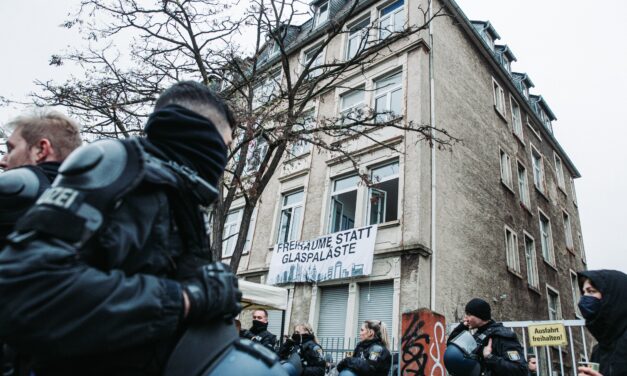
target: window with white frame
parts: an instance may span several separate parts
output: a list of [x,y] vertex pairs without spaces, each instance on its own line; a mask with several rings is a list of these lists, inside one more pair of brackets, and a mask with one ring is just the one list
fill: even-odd
[[506,256],[508,269],[520,274],[520,265],[518,247],[518,240],[517,235],[512,229],[505,225],[505,242]]
[[269,73],[265,80],[261,83],[254,87],[253,91],[252,108],[256,109],[266,104],[275,98],[279,93],[282,75],[282,72],[279,68],[274,71]]
[[280,51],[280,47],[279,43],[275,40],[267,42],[272,44],[270,47],[268,54],[268,57],[271,58],[277,55]]
[[500,85],[493,78],[493,86],[494,104],[496,109],[501,115],[505,116],[505,97],[504,92]]
[[315,111],[316,110],[312,109],[305,112],[301,120],[293,127],[299,138],[291,145],[290,154],[295,157],[303,155],[307,153],[311,150],[311,143],[307,140],[311,140],[311,135],[307,133],[309,131],[315,128]]
[[258,170],[268,151],[269,146],[266,140],[261,136],[257,137],[249,142],[249,149],[248,149],[246,162],[244,170],[244,174],[247,175],[254,173]]
[[304,191],[300,190],[295,192],[289,193],[282,195],[282,205],[280,215],[277,243],[282,243],[300,239],[300,231],[302,218]]
[[579,310],[578,303],[581,297],[581,292],[580,294],[578,279],[577,275],[574,271],[570,270],[571,289],[573,302],[573,306],[576,318],[581,318],[582,316]]
[[533,171],[534,183],[535,187],[541,192],[545,193],[545,179],[543,159],[542,155],[533,147],[532,148],[531,154],[532,160]]
[[329,227],[329,232],[335,232],[350,229],[355,227],[357,203],[357,197],[358,185],[361,179],[356,173],[352,175],[335,179],[332,183],[332,190]]
[[554,157],[556,173],[557,178],[558,186],[564,190],[565,190],[565,180],[562,162],[561,158],[556,154],[558,153],[554,153]]
[[373,168],[370,172],[370,179],[373,184],[369,189],[368,212],[368,219],[367,223],[371,224],[380,224],[398,219],[399,171],[399,162],[397,161],[388,164]]
[[562,316],[560,299],[558,291],[552,288],[547,285],[547,302],[548,306],[549,320],[561,320]]
[[361,119],[363,115],[363,109],[365,105],[365,92],[364,85],[344,93],[340,97],[340,114],[344,123],[348,123],[356,121]]
[[518,181],[518,185],[521,203],[527,208],[531,208],[530,199],[529,188],[526,169],[519,161],[517,164]]
[[304,67],[311,62],[311,64],[309,67],[309,72],[307,78],[311,79],[317,77],[323,73],[323,69],[319,68],[324,62],[324,50],[320,50],[320,46],[318,45],[304,52],[303,67]]
[[322,3],[321,3],[316,10],[315,19],[315,27],[317,27],[321,25],[327,21],[329,17],[329,2],[327,1]]
[[404,8],[404,0],[398,0],[393,3],[381,9],[379,13],[379,38],[384,39],[393,33],[398,32],[403,30],[405,21]]
[[574,248],[572,231],[571,220],[569,214],[565,211],[562,212],[563,217],[563,221],[565,237],[566,247],[571,250],[575,249]]
[[574,204],[577,205],[577,197],[576,192],[574,179],[571,176],[570,178],[570,183],[572,195],[572,199]]
[[501,149],[499,149],[500,155],[500,163],[501,181],[508,187],[512,188],[512,178],[511,163],[510,156],[505,152]]
[[361,51],[367,46],[369,34],[370,24],[370,17],[366,17],[368,18],[363,19],[348,27],[348,34],[346,50],[346,60],[349,60],[353,58]]
[[527,275],[528,283],[531,287],[538,288],[539,286],[539,278],[538,274],[536,254],[535,241],[529,234],[525,233],[524,236],[525,258],[527,270]]
[[585,251],[584,242],[582,236],[580,232],[578,232],[578,237],[580,248],[580,254],[582,261],[586,262],[586,258]]
[[243,211],[243,208],[239,208],[231,211],[227,214],[224,225],[223,235],[222,242],[222,258],[231,257],[234,251],[238,236],[240,228]]
[[539,211],[539,224],[541,240],[542,256],[549,264],[554,265],[555,263],[552,235],[551,226],[549,218]]
[[391,117],[399,115],[401,111],[403,91],[402,90],[402,72],[398,71],[380,79],[374,81],[374,86],[375,90],[374,95],[374,108],[377,115],[377,121],[382,122],[390,120]]
[[520,107],[516,101],[511,96],[511,107],[512,123],[513,131],[522,141],[523,137],[522,119]]

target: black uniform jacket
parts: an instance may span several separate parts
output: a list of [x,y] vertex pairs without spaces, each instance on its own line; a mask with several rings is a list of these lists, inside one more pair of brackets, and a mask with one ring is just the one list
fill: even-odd
[[[519,342],[515,333],[501,324],[490,320],[487,324],[477,330],[474,337],[480,340],[484,346],[488,344],[490,337],[492,340],[492,355],[486,359],[481,358],[482,374],[488,376],[527,376],[528,370],[522,346]],[[449,339],[451,339],[464,330],[469,329],[461,323],[450,334]],[[482,358],[483,347],[477,351]]]
[[590,279],[592,283],[602,294],[602,301],[600,310],[594,318],[586,320],[586,327],[599,343],[594,347],[590,361],[600,363],[600,373],[604,376],[627,376],[627,275],[619,271],[607,270],[579,272],[579,280],[581,284],[586,279]]
[[79,251],[64,241],[42,237],[28,242],[24,247],[8,246],[0,253],[0,337],[16,348],[18,352],[32,355],[37,375],[157,375],[178,337],[183,303],[181,284],[172,280],[177,273],[176,266],[181,255],[181,240],[175,231],[166,194],[153,186],[141,185],[125,197],[122,204],[109,216],[104,228]]
[[276,336],[267,330],[267,328],[258,329],[253,327],[251,329],[243,331],[242,337],[247,338],[255,342],[257,342],[265,346],[271,350],[275,352],[276,340],[277,342]]
[[337,368],[339,372],[345,369],[350,369],[359,376],[384,376],[388,375],[391,365],[391,354],[379,339],[372,339],[358,343],[351,358],[346,358],[339,363]]
[[309,340],[299,345],[290,339],[287,339],[281,346],[278,352],[278,354],[281,359],[288,359],[294,352],[298,353],[301,359],[303,368],[302,376],[325,376],[326,363],[323,356],[323,348],[313,340]]

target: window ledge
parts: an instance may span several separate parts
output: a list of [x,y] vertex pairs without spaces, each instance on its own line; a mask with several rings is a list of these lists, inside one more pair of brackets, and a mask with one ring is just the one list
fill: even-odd
[[542,295],[538,287],[533,286],[528,283],[527,285],[529,290],[530,290],[541,296]]
[[507,119],[504,113],[495,105],[494,104],[494,108],[497,113],[506,124],[508,123]]
[[560,191],[567,197],[568,195],[566,191],[566,190],[565,186],[560,186],[558,183],[558,187],[559,191]]
[[555,271],[558,271],[556,265],[550,262],[546,259],[543,256],[542,258],[543,260],[546,265],[547,265]]
[[511,133],[513,133],[515,137],[518,141],[523,147],[526,147],[524,140],[522,135],[520,135],[514,131]]
[[502,185],[506,187],[511,193],[515,195],[514,189],[507,183],[501,178],[501,180],[500,180]]
[[549,199],[544,191],[540,189],[537,185],[534,184],[534,187],[537,193],[547,201],[549,201]]
[[395,227],[400,226],[400,220],[397,219],[397,220],[390,221],[378,224],[378,229],[383,229]]
[[507,268],[508,272],[512,274],[522,280],[523,278],[522,274],[518,271],[515,270],[508,266]]
[[533,217],[534,215],[532,211],[529,206],[521,201],[519,201],[521,207],[525,210]]
[[302,154],[293,156],[289,156],[283,162],[283,164],[287,164],[301,159],[304,159],[311,154],[311,151],[309,151]]

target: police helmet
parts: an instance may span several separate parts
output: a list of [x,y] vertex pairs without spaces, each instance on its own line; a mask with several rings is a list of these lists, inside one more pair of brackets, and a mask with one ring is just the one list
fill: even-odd
[[349,369],[345,369],[341,371],[338,376],[359,376],[351,370]]
[[454,376],[479,376],[481,372],[481,368],[480,364],[477,360],[470,358],[455,344],[451,343],[447,348],[444,354],[443,360],[448,373]]

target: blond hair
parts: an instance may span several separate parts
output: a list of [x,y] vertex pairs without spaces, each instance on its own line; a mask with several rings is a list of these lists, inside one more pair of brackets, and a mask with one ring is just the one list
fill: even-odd
[[30,114],[18,117],[7,124],[7,127],[15,132],[19,132],[20,136],[25,140],[29,147],[35,146],[42,139],[48,139],[57,157],[60,161],[65,159],[72,151],[81,145],[82,141],[80,137],[80,127],[76,122],[60,112],[48,110],[41,110]]
[[304,322],[303,323],[299,323],[294,326],[294,331],[295,333],[298,328],[304,329],[310,334],[312,335],[314,342],[318,343],[314,333],[312,325],[308,323]]
[[383,344],[385,348],[389,348],[389,343],[388,336],[387,327],[385,323],[379,320],[365,320],[364,323],[365,327],[374,331],[375,337],[380,340]]

